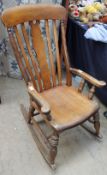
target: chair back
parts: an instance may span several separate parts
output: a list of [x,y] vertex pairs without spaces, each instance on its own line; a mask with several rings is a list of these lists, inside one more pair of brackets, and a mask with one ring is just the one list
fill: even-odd
[[[71,80],[69,68],[69,64],[67,51],[66,44],[65,35],[64,22],[67,16],[66,9],[63,7],[59,5],[47,4],[40,4],[34,5],[27,5],[17,6],[13,8],[10,8],[4,11],[2,15],[2,20],[7,29],[9,36],[10,41],[14,51],[15,55],[16,58],[24,79],[26,83],[31,82],[32,82],[34,86],[38,92],[49,89],[58,85],[62,85],[62,79],[61,62],[59,45],[58,40],[58,34],[57,27],[58,21],[60,22],[61,30],[61,40],[63,53],[66,69],[66,81],[67,85],[71,85]],[[51,40],[53,40],[55,47],[55,53],[53,53],[52,48],[52,44]],[[54,56],[56,58],[57,72],[56,70],[54,60]],[[47,37],[43,37],[43,33],[45,33]],[[44,28],[41,28],[41,25],[44,25]],[[50,22],[52,25],[51,29],[50,27]],[[52,37],[53,34],[53,39]]]

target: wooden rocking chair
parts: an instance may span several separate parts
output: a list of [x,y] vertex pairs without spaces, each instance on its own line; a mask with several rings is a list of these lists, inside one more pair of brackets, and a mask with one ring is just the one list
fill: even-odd
[[[27,5],[19,6],[5,10],[2,15],[2,20],[7,29],[12,47],[19,66],[27,86],[30,99],[30,106],[29,111],[30,112],[26,113],[22,105],[22,109],[23,113],[26,118],[27,123],[33,134],[36,139],[37,144],[44,157],[53,169],[55,165],[55,158],[57,153],[57,149],[59,137],[59,134],[65,130],[72,128],[83,123],[88,120],[92,122],[95,129],[95,135],[99,136],[100,125],[98,112],[99,108],[98,104],[92,100],[95,89],[95,87],[103,87],[106,83],[102,81],[99,81],[87,74],[80,70],[75,69],[70,67],[68,59],[66,44],[64,22],[67,16],[65,8],[59,5],[47,5],[39,4],[37,5]],[[59,48],[58,44],[57,21],[60,21],[61,29],[62,44],[64,61],[66,70],[66,82],[62,81],[62,76],[60,56]],[[82,77],[82,78],[78,88],[73,87],[71,77],[72,73]],[[92,85],[86,97],[82,92],[87,81]],[[39,114],[41,113],[42,119],[49,130],[45,132],[41,125],[41,122],[37,120]],[[53,55],[50,31],[53,35],[53,40],[55,44],[56,51]],[[46,33],[45,39],[42,34],[41,26],[41,22],[45,25],[44,29]],[[56,57],[57,72],[56,70],[53,57]],[[52,23],[52,27],[50,30],[50,21]]]

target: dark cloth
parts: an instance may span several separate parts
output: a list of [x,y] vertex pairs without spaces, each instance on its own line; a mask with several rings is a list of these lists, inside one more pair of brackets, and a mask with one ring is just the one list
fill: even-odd
[[[68,20],[66,38],[67,36],[67,42],[68,50],[70,61],[71,66],[82,70],[90,74],[96,78],[100,80],[103,80],[107,82],[107,44],[86,39],[84,36],[85,31],[86,33],[87,27],[88,26],[84,25],[82,26],[79,22],[74,20],[74,19],[69,18]],[[107,86],[104,87],[100,89],[98,87],[96,90],[96,94],[102,102],[106,105],[107,105]]]

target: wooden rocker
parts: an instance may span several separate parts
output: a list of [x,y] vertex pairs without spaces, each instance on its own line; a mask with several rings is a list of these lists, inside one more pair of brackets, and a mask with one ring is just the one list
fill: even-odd
[[[97,80],[86,73],[80,70],[70,68],[66,44],[65,31],[64,20],[66,20],[67,14],[65,8],[59,5],[47,5],[39,4],[37,5],[27,5],[19,6],[5,10],[2,15],[2,20],[7,29],[12,47],[23,77],[26,83],[28,91],[30,98],[30,106],[28,114],[24,109],[22,105],[21,107],[23,113],[35,139],[39,149],[50,166],[53,168],[55,167],[55,159],[57,152],[57,148],[59,139],[59,135],[65,130],[75,127],[89,120],[93,125],[95,129],[95,135],[99,136],[100,125],[98,111],[99,113],[99,106],[96,102],[92,100],[95,91],[95,87],[101,88],[107,83]],[[57,21],[60,21],[61,28],[62,46],[64,60],[66,71],[66,78],[62,80],[61,61],[58,43]],[[82,77],[81,81],[78,88],[73,87],[72,82],[72,74]],[[92,85],[87,95],[82,94],[86,81]],[[44,123],[48,130],[44,129],[40,121],[38,121],[38,114],[40,114]],[[54,43],[56,48],[55,53],[53,53],[51,39],[52,39]],[[56,60],[57,70],[56,72],[54,61],[54,56]],[[43,30],[45,31],[47,37],[43,37]],[[41,22],[44,26],[44,30],[41,29]],[[50,23],[52,23],[52,27],[50,30]],[[49,34],[53,35],[53,39]],[[90,119],[93,118],[93,121]]]

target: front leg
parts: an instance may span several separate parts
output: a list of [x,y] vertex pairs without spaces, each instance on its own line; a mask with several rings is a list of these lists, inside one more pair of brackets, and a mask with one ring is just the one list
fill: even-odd
[[48,140],[51,146],[50,153],[50,164],[53,170],[54,168],[55,170],[55,160],[57,153],[57,148],[59,140],[59,136],[58,133],[54,132],[51,136],[49,136]]

